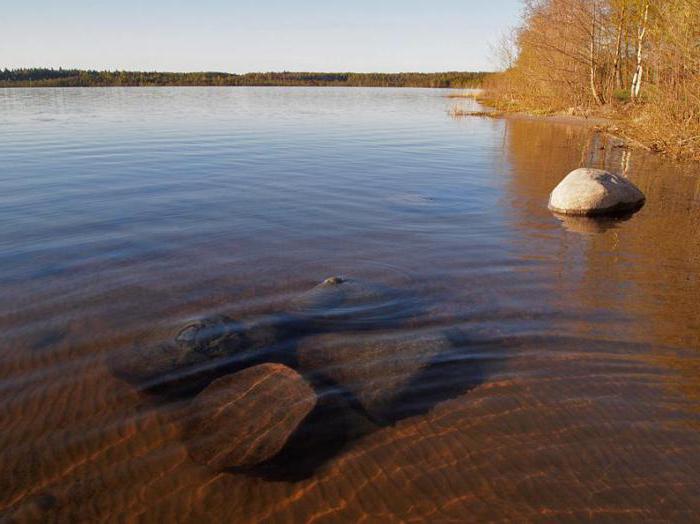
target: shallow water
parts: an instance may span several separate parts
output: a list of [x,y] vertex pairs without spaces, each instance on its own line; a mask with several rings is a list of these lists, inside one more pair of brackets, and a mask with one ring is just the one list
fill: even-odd
[[[446,98],[447,91],[320,88],[143,88],[115,89],[0,90],[0,391],[0,514],[20,520],[77,521],[91,520],[289,522],[505,521],[594,521],[692,520],[700,510],[700,206],[698,168],[677,165],[637,151],[626,151],[580,127],[538,121],[448,117],[449,107],[474,103]],[[323,279],[333,274],[378,284],[401,292],[368,310],[373,329],[353,328],[336,337],[350,347],[384,337],[417,338],[449,333],[453,344],[405,377],[395,410],[376,418],[351,407],[313,413],[282,453],[260,470],[215,472],[192,461],[182,437],[190,398],[167,399],[143,393],[111,373],[109,363],[124,358],[138,344],[147,348],[169,340],[188,321],[219,314],[265,322]],[[641,212],[624,221],[560,220],[546,210],[548,193],[568,171],[584,164],[624,172],[648,195]],[[380,395],[396,385],[384,371],[414,354],[382,353],[360,380],[375,381]],[[342,362],[352,377],[358,363],[350,356]],[[334,397],[334,390],[319,388],[321,398]]]

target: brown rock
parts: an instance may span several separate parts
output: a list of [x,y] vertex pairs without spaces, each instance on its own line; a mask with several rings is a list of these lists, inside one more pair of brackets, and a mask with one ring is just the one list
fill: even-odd
[[263,462],[277,454],[316,404],[316,394],[303,378],[293,370],[281,364],[262,364],[216,380],[196,397],[191,407],[192,417],[185,434],[190,456],[196,461],[218,470],[239,467],[249,467]]
[[114,375],[145,390],[157,393],[186,393],[199,390],[212,380],[224,374],[234,372],[266,359],[273,359],[271,355],[280,343],[284,341],[286,334],[279,326],[276,317],[255,323],[238,321],[226,316],[218,315],[192,322],[179,330],[172,340],[157,344],[136,344],[127,351],[109,356],[108,365]]
[[301,369],[322,375],[350,392],[374,420],[384,421],[392,419],[392,413],[401,407],[397,405],[415,377],[425,369],[438,356],[450,350],[453,344],[442,333],[410,334],[391,332],[393,333],[337,333],[310,337],[301,342],[298,349],[298,358]]
[[142,388],[147,389],[176,384],[186,384],[193,381],[199,373],[197,367],[214,358],[220,358],[241,351],[245,344],[242,325],[228,317],[220,315],[206,319],[195,321],[185,326],[177,332],[172,340],[157,344],[137,343],[127,351],[111,355],[108,361],[109,367],[114,375]]

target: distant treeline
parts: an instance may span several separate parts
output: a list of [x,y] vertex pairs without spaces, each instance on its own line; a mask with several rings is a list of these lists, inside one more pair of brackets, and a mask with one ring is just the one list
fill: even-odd
[[479,87],[487,73],[479,72],[405,73],[325,73],[303,72],[280,72],[235,74],[215,72],[174,73],[164,72],[100,71],[89,70],[32,68],[28,69],[0,70],[0,87],[82,87],[131,86],[340,86],[363,87],[413,87],[436,88],[466,88]]

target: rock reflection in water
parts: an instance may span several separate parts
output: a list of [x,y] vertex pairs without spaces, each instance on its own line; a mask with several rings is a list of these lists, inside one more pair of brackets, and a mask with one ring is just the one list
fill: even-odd
[[586,217],[567,215],[554,214],[561,221],[562,225],[567,231],[584,235],[590,235],[604,232],[618,227],[621,223],[631,219],[635,213],[630,213],[609,217]]

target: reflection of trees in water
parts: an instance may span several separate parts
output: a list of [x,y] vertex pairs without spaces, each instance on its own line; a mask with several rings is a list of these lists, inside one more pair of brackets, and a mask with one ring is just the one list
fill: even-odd
[[[688,349],[700,352],[700,197],[700,177],[692,173],[691,166],[681,166],[641,151],[631,151],[618,147],[614,139],[585,129],[548,123],[512,120],[507,122],[504,128],[507,158],[511,167],[509,182],[506,186],[515,216],[514,224],[523,238],[524,256],[536,257],[543,262],[560,308],[581,308],[580,313],[592,319],[579,327],[584,331],[600,331],[603,325],[591,323],[596,311],[604,313],[604,322],[613,322],[606,337],[622,337],[652,346],[650,358],[656,363],[682,372],[681,389],[700,399],[699,353],[691,352],[683,358],[678,358],[678,351]],[[568,172],[581,165],[602,168],[628,175],[647,195],[646,207],[627,221],[559,221],[545,209],[549,193]],[[625,323],[614,320],[615,315],[634,321]]]
[[607,134],[599,132],[587,132],[588,138],[581,148],[581,158],[579,167],[592,167],[601,169],[627,176],[630,169],[630,165],[633,154],[633,150],[627,148],[621,140]]

